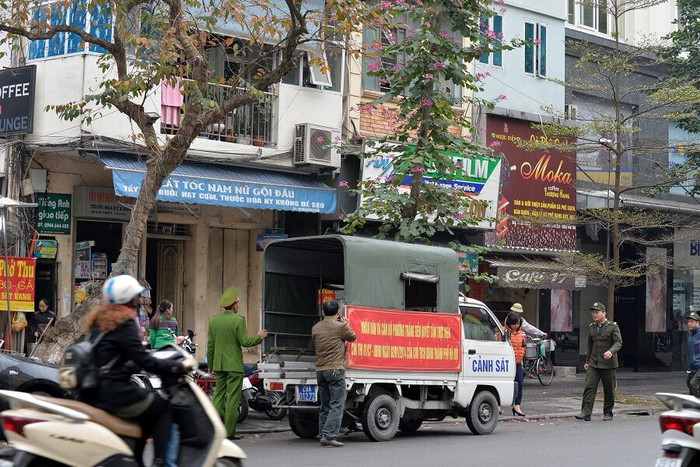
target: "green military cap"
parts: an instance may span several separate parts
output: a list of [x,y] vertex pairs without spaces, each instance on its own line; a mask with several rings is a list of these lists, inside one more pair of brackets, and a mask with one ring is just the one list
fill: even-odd
[[696,321],[700,322],[700,315],[697,314],[699,313],[694,312],[690,312],[686,317],[686,319],[692,319]]
[[592,306],[590,308],[591,311],[597,310],[601,311],[606,312],[606,306],[600,302],[594,302]]
[[225,290],[220,299],[219,303],[221,307],[225,308],[233,304],[237,300],[238,296],[238,291],[236,287],[230,287]]

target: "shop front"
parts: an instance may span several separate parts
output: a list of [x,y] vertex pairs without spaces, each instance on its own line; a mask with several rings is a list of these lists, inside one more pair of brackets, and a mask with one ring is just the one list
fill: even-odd
[[470,295],[485,302],[503,319],[514,302],[522,303],[524,311],[523,317],[530,323],[553,336],[559,345],[554,358],[557,365],[576,366],[578,360],[580,319],[578,315],[578,291],[586,287],[586,278],[557,258],[559,252],[572,252],[577,250],[577,234],[575,224],[576,205],[575,174],[575,155],[552,149],[529,150],[526,144],[535,142],[562,143],[561,141],[551,141],[529,121],[502,115],[488,114],[486,124],[486,142],[502,159],[501,184],[498,205],[498,221],[495,228],[485,234],[484,243],[489,251],[480,270],[500,276],[497,283],[485,286],[471,283]]
[[[172,302],[182,329],[192,328],[199,337],[195,339],[204,351],[209,318],[220,311],[218,299],[225,288],[235,284],[241,292],[240,313],[247,318],[250,334],[260,328],[262,246],[266,240],[285,237],[286,233],[284,211],[289,212],[297,222],[318,225],[318,213],[335,212],[335,191],[309,176],[209,164],[185,163],[165,182],[147,222],[139,253],[137,275],[150,283],[153,308],[166,299]],[[70,230],[54,237],[58,245],[58,254],[55,261],[55,287],[61,316],[69,313],[75,300],[80,300],[80,284],[92,278],[99,280],[107,277],[119,255],[128,223],[145,171],[145,165],[131,155],[104,152],[82,159],[80,178],[61,171],[62,165],[56,156],[41,160],[48,168],[52,183],[47,190],[57,190],[71,199]]]

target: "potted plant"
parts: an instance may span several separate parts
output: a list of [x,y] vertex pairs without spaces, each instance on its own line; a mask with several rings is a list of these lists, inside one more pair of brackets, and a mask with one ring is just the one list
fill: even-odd
[[264,146],[266,133],[268,128],[268,124],[271,114],[270,102],[265,100],[254,103],[252,107],[253,139],[253,146]]
[[239,144],[243,144],[250,145],[251,141],[250,137],[251,135],[250,114],[242,108],[236,110],[234,131],[235,133],[235,142]]

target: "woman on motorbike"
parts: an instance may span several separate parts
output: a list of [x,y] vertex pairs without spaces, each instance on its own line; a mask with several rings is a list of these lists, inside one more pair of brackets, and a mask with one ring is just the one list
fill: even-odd
[[173,304],[167,300],[163,300],[160,304],[158,308],[154,313],[150,321],[150,344],[152,349],[158,349],[163,347],[168,344],[184,342],[185,337],[179,335],[179,329],[177,320],[173,315]]
[[96,307],[90,312],[86,320],[85,329],[92,337],[93,341],[99,333],[105,333],[95,347],[96,365],[101,368],[98,387],[88,392],[81,392],[79,399],[122,418],[131,419],[142,427],[142,438],[138,441],[135,451],[135,460],[143,466],[142,456],[146,440],[152,436],[154,441],[154,459],[153,466],[163,466],[170,432],[171,414],[169,402],[157,394],[144,388],[135,387],[130,381],[131,371],[125,364],[130,361],[149,372],[160,374],[183,374],[196,366],[196,362],[193,358],[182,361],[155,359],[143,348],[138,330],[137,317],[140,295],[144,288],[135,278],[127,275],[120,275],[108,279],[103,286],[103,304]]

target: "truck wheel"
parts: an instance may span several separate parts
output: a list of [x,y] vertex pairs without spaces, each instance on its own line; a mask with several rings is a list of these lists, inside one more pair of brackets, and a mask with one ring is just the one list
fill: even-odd
[[398,410],[396,402],[390,395],[382,394],[369,399],[366,403],[362,415],[362,420],[363,431],[370,440],[377,441],[386,441],[392,439],[398,430],[399,420]]
[[292,431],[298,437],[305,439],[313,439],[319,434],[318,417],[318,413],[314,411],[289,410],[289,424]]
[[467,424],[472,433],[476,435],[484,435],[493,432],[498,422],[498,403],[494,395],[488,391],[480,391],[474,397],[469,407],[466,419]]
[[238,416],[237,423],[241,423],[242,422],[247,418],[249,410],[249,405],[247,400],[245,397],[241,397],[238,410]]
[[418,430],[422,424],[422,419],[410,419],[406,420],[402,419],[399,422],[398,429],[403,432],[410,433],[414,432]]

